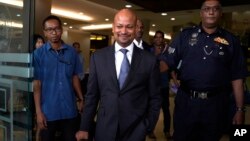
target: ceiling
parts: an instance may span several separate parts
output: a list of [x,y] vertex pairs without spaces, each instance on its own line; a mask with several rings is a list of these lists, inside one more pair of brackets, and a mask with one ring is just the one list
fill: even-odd
[[[175,11],[190,10],[195,9],[199,9],[201,5],[204,0],[188,0],[188,2],[184,2],[183,0],[146,0],[125,0],[130,2],[145,8],[153,12],[158,12]],[[248,0],[220,0],[221,4],[224,6],[232,6],[237,5],[250,4],[250,1]]]
[[[112,23],[115,13],[120,9],[124,8],[126,4],[132,5],[132,8],[136,13],[149,27],[151,31],[161,30],[168,34],[172,34],[174,29],[177,27],[181,27],[194,24],[198,24],[200,21],[199,12],[199,8],[201,4],[200,0],[190,0],[184,4],[182,0],[119,0],[59,0],[52,0],[52,8],[64,9],[65,10],[72,11],[77,13],[81,12],[89,16],[93,17],[93,21],[86,21],[74,20],[61,16],[63,22],[68,22],[67,27],[72,26],[72,30],[79,30],[83,25],[99,24]],[[243,23],[247,26],[243,28],[249,28],[250,22],[250,0],[221,0],[222,4],[224,7],[224,12],[233,12],[232,17],[232,22],[236,22]],[[103,34],[111,34],[111,29],[106,30],[93,30],[88,32]],[[161,16],[161,12],[165,12],[168,14],[165,16]],[[175,18],[175,20],[171,22],[170,18]],[[110,21],[104,21],[107,17]],[[150,25],[155,24],[155,27]]]

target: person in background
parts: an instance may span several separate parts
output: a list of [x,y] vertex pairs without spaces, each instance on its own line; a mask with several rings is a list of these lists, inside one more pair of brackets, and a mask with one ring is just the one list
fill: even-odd
[[[161,86],[160,90],[162,98],[162,105],[163,117],[163,121],[164,125],[163,126],[163,130],[164,134],[167,139],[171,139],[170,128],[171,119],[169,107],[170,106],[169,101],[169,88],[170,72],[168,66],[164,61],[160,61],[160,82]],[[151,51],[154,55],[158,57],[162,55],[167,49],[167,45],[165,45],[164,38],[164,32],[163,32],[159,30],[157,31],[156,31],[154,36],[153,43],[152,48],[151,46]],[[149,134],[148,137],[152,139],[156,139],[154,132],[153,132]]]
[[[34,44],[33,48],[34,50],[40,48],[45,42],[44,38],[40,35],[38,34],[34,34],[33,42]],[[36,124],[36,118],[34,120],[34,124],[36,132],[35,131],[36,135],[35,134],[36,141],[40,141],[41,140],[40,137],[40,130]],[[31,104],[33,104],[32,108],[33,113],[35,114],[35,108],[34,109],[33,107],[35,107],[35,104],[33,103]],[[37,116],[35,115],[33,116],[35,117]],[[34,101],[32,100],[31,100],[32,102]]]
[[84,95],[85,93],[85,86],[84,88],[85,83],[84,79],[85,75],[84,70],[84,57],[80,48],[80,43],[78,42],[74,42],[72,45],[76,50],[77,51],[81,66],[83,68],[82,71],[83,69],[82,73],[78,74],[79,80],[80,78],[81,86],[81,88]]
[[[78,42],[73,42],[72,46],[76,49],[80,62],[80,64],[81,66],[79,67],[83,68],[82,71],[83,69],[82,73],[79,73],[78,76],[80,80],[81,88],[83,96],[83,101],[85,101],[84,98],[86,93],[87,85],[86,87],[87,83],[87,80],[85,76],[84,69],[84,57],[81,50],[80,45],[80,43]],[[78,118],[78,123],[80,129],[81,117],[81,113],[79,113]],[[95,132],[91,131],[91,134],[89,139],[93,139],[93,135],[91,135]]]
[[[75,141],[75,134],[78,129],[77,120],[78,111],[79,110],[81,113],[83,106],[83,99],[79,81],[78,74],[82,72],[82,70],[79,59],[77,53],[74,48],[62,42],[61,37],[63,31],[61,21],[58,17],[51,15],[44,19],[43,24],[43,28],[44,34],[48,41],[41,47],[35,50],[33,54],[34,75],[33,85],[34,93],[34,99],[36,111],[37,123],[38,127],[40,130],[41,141],[55,141],[55,135],[58,130],[61,131],[64,141]],[[77,111],[76,96],[81,102],[79,109]]]
[[234,124],[239,125],[244,123],[244,110],[245,112],[243,93],[243,80],[247,75],[247,70],[240,44],[240,41],[231,33],[222,28],[218,25],[222,14],[222,8],[220,2],[217,0],[207,0],[202,3],[200,13],[201,21],[200,25],[184,29],[172,42],[167,52],[162,59],[166,61],[169,66],[178,70],[178,76],[180,80],[180,85],[175,99],[174,120],[174,141],[219,141],[223,133],[224,122],[228,114],[224,113],[229,109],[228,102],[231,91],[233,91],[236,104],[235,113],[231,123]]
[[77,140],[88,139],[89,131],[92,125],[91,122],[95,117],[97,110],[95,138],[95,141],[145,141],[146,135],[153,130],[157,122],[160,113],[161,99],[159,91],[159,67],[155,56],[146,51],[140,49],[133,44],[133,42],[136,32],[136,25],[137,17],[133,11],[129,9],[122,9],[115,15],[113,25],[112,31],[114,35],[115,42],[112,46],[101,49],[93,53],[91,57],[90,68],[87,93],[85,99],[85,106],[83,111],[80,131],[76,135]]
[[144,26],[143,22],[139,19],[137,19],[137,25],[135,37],[134,41],[133,41],[136,46],[147,51],[150,51],[150,45],[146,42],[142,40],[143,35],[144,31]]
[[44,38],[40,35],[39,34],[35,34],[34,37],[34,50],[42,46],[45,42]]

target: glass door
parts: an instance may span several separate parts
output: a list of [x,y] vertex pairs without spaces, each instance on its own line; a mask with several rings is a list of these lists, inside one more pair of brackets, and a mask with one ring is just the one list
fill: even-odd
[[31,134],[32,130],[32,104],[31,100],[32,96],[32,78],[31,55],[29,52],[29,39],[32,27],[30,24],[30,10],[31,5],[30,0],[0,0],[0,141],[28,141],[33,139]]

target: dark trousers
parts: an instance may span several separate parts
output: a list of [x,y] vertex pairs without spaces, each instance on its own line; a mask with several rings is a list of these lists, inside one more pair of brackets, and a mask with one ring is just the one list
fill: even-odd
[[77,116],[76,118],[68,119],[59,120],[53,121],[48,121],[47,124],[47,129],[41,130],[40,134],[41,138],[41,141],[55,141],[56,139],[56,133],[60,133],[60,141],[76,141],[75,134],[78,130],[78,126]]
[[174,141],[219,141],[223,133],[224,125],[227,114],[224,112],[228,111],[228,97],[229,92],[221,92],[214,96],[207,99],[190,98],[190,96],[186,93],[180,89],[177,94],[175,99],[174,120]]
[[169,105],[169,87],[163,87],[165,88],[161,88],[162,104],[163,115],[164,121],[163,119],[164,124],[163,131],[165,133],[170,131],[170,127],[171,119],[169,107],[170,103]]

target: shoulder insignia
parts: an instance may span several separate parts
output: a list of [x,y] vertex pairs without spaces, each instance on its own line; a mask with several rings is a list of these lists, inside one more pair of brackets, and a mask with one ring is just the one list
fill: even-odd
[[175,48],[169,47],[168,49],[168,53],[171,54],[175,52]]

